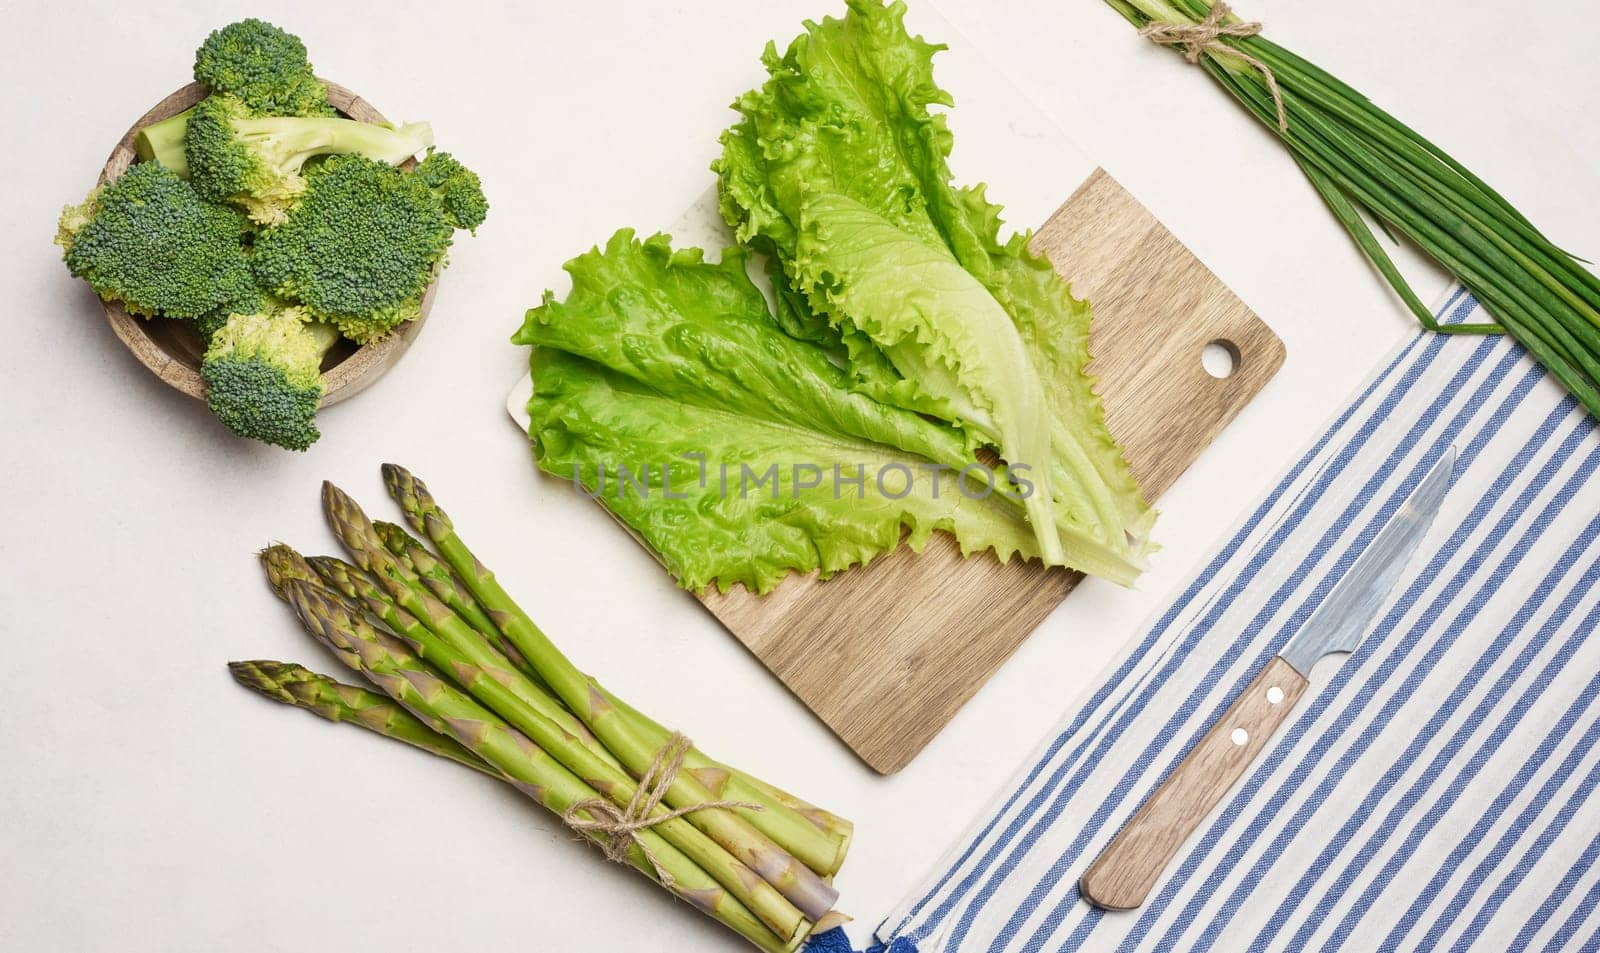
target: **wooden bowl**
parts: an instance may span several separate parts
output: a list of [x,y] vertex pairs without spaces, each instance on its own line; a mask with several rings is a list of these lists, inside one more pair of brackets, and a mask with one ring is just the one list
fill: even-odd
[[[104,312],[114,332],[143,365],[168,385],[193,398],[205,399],[205,386],[198,372],[204,348],[191,321],[167,318],[140,318],[129,314],[119,303],[103,302]],[[381,341],[361,347],[343,339],[326,354],[322,367],[323,407],[343,401],[371,385],[399,359],[418,334],[431,309],[439,282],[433,281],[426,290],[420,304],[420,315]],[[147,112],[124,135],[108,158],[99,180],[101,184],[119,177],[136,159],[134,144],[138,130],[188,109],[209,94],[209,87],[193,82],[172,93]],[[327,83],[329,102],[343,115],[363,122],[387,122],[375,108],[348,89],[333,83]]]

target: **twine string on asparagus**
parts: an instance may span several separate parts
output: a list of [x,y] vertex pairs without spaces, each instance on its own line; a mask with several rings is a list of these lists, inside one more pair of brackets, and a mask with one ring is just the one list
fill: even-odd
[[589,798],[575,802],[564,812],[563,819],[573,830],[603,834],[605,856],[613,862],[628,863],[629,848],[636,843],[664,885],[670,886],[674,880],[646,844],[637,838],[638,831],[705,809],[728,808],[763,811],[763,805],[745,801],[717,800],[702,802],[686,808],[655,812],[677,777],[686,755],[694,747],[689,738],[679,732],[673,732],[640,778],[628,805],[624,809],[603,798]]
[[1201,54],[1228,55],[1236,57],[1258,71],[1263,77],[1276,108],[1279,132],[1288,132],[1285,105],[1274,73],[1268,65],[1246,52],[1222,42],[1221,37],[1245,38],[1257,35],[1262,31],[1262,24],[1256,21],[1231,23],[1223,22],[1230,12],[1228,5],[1221,0],[1217,0],[1204,20],[1196,24],[1152,21],[1139,31],[1140,35],[1161,46],[1182,47],[1187,62],[1198,65]]

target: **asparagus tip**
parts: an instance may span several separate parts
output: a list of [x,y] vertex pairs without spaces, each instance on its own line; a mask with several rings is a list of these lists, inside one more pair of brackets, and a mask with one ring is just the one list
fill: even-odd
[[373,522],[374,529],[380,539],[391,553],[398,557],[404,556],[409,549],[410,537],[405,528],[391,522],[378,520]]
[[404,467],[393,463],[384,463],[381,468],[385,484],[391,496],[404,512],[408,523],[418,532],[428,536],[438,542],[439,536],[452,531],[450,520],[439,507],[425,484]]
[[331,482],[325,481],[322,488],[322,500],[326,517],[335,534],[345,546],[357,565],[370,572],[393,561],[367,514],[354,499]]
[[315,574],[303,556],[291,547],[282,543],[274,543],[261,550],[258,555],[270,585],[280,598],[286,598],[283,587],[289,580],[298,579],[308,581],[315,579]]
[[363,665],[357,643],[363,641],[362,630],[370,631],[358,606],[342,594],[324,586],[301,580],[288,580],[284,587],[287,600],[306,631],[335,654],[341,662],[352,669],[361,670]]
[[329,511],[329,516],[333,515],[349,505],[353,505],[355,501],[330,480],[324,480],[321,485],[321,497],[325,511]]
[[337,578],[341,573],[346,564],[337,557],[325,555],[308,557],[307,561],[318,577],[331,586],[338,588]]
[[275,700],[292,703],[295,699],[282,685],[279,679],[281,673],[288,667],[283,663],[267,660],[229,661],[228,666],[231,675],[238,684]]
[[316,634],[320,634],[323,627],[321,618],[316,614],[317,602],[317,591],[313,586],[296,579],[285,580],[283,587],[283,595],[300,619],[309,627],[314,629]]
[[345,598],[347,605],[377,604],[368,597],[379,591],[379,584],[367,572],[352,564],[333,556],[319,556],[308,559],[313,569],[327,587]]
[[361,609],[345,595],[317,583],[303,580],[294,579],[286,581],[284,587],[287,599],[299,618],[313,634],[322,639],[337,642],[343,640],[336,638],[336,629],[342,626],[349,626],[360,620]]

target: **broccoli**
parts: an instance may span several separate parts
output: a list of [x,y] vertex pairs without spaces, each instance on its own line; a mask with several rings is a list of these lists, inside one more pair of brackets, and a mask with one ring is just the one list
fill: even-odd
[[446,152],[431,152],[413,171],[431,190],[453,228],[467,230],[472,233],[485,220],[488,208],[479,177]]
[[264,21],[248,18],[213,32],[195,54],[195,79],[211,88],[204,100],[175,116],[141,129],[135,143],[140,162],[61,213],[56,238],[70,272],[134,315],[187,319],[205,344],[201,370],[211,410],[234,432],[286,448],[305,449],[319,437],[313,418],[324,394],[319,365],[341,335],[359,344],[375,343],[420,314],[423,295],[442,267],[456,229],[476,230],[489,209],[478,176],[446,153],[433,151],[428,123],[395,126],[346,120],[332,107],[299,39]]
[[[419,316],[421,296],[442,265],[458,214],[479,221],[485,205],[473,175],[465,170],[452,174],[442,161],[408,171],[358,156],[332,156],[306,169],[306,192],[281,224],[258,236],[252,261],[258,280],[269,293],[301,302],[314,319],[335,324],[343,335],[363,345],[385,337],[397,326]],[[424,167],[444,175],[443,189],[459,212],[448,212],[426,176],[418,173]]]
[[228,94],[213,94],[196,106],[187,124],[185,143],[187,165],[195,188],[208,200],[242,205],[252,221],[264,225],[278,225],[306,187],[300,172],[305,161],[315,156],[333,154],[359,154],[384,163],[399,164],[432,144],[432,132],[427,123],[410,124],[399,128],[341,118],[319,117],[257,117],[242,100]]
[[248,227],[242,215],[230,208],[205,203],[190,184],[162,165],[140,162],[118,178],[93,190],[82,204],[65,208],[60,218],[56,239],[71,274],[85,279],[103,299],[121,303],[129,313],[149,317],[157,314],[190,319],[257,295],[243,239]]
[[285,304],[268,295],[258,287],[253,285],[249,292],[242,294],[233,300],[194,318],[193,324],[202,343],[202,349],[208,346],[214,335],[226,325],[231,315],[238,314],[264,313],[283,306]]
[[201,375],[208,388],[207,399],[211,410],[233,433],[289,449],[305,450],[321,436],[313,421],[324,393],[319,369],[324,356],[338,339],[338,331],[323,323],[308,323],[301,308],[268,305],[262,313],[234,314],[211,337],[201,365]]
[[195,320],[195,328],[204,347],[208,347],[216,334],[226,326],[232,313],[255,313],[265,306],[259,302],[253,303],[242,303],[236,306],[232,305],[224,306],[199,316]]
[[194,67],[194,78],[219,93],[229,94],[239,99],[255,115],[288,116],[332,116],[336,113],[328,102],[326,86],[316,78],[303,43],[298,37],[262,20],[249,18],[213,31],[197,51]]
[[[214,31],[196,53],[195,80],[211,87],[212,93],[228,96],[240,103],[250,116],[333,117],[339,115],[328,101],[325,85],[315,77],[300,39],[262,20],[246,19]],[[189,170],[185,149],[186,129],[196,109],[192,108],[139,130],[134,151],[142,161],[157,161],[187,178]]]

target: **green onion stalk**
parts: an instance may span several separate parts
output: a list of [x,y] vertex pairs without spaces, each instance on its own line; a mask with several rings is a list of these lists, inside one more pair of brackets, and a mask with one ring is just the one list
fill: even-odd
[[850,823],[711,758],[612,695],[563,656],[462,542],[425,487],[403,468],[388,466],[385,479],[408,519],[435,549],[397,524],[374,522],[343,492],[325,483],[323,508],[354,562],[329,556],[307,557],[280,543],[259,554],[270,586],[292,606],[305,628],[349,667],[366,676],[379,692],[345,684],[290,663],[261,660],[229,664],[235,680],[265,697],[383,735],[511,783],[606,849],[607,856],[636,868],[764,950],[787,953],[845,918],[832,909],[838,893],[831,885],[851,840]]
[[[1282,141],[1340,223],[1426,329],[1445,334],[1509,333],[1593,416],[1600,419],[1600,278],[1548,239],[1504,197],[1443,150],[1324,70],[1259,35],[1259,24],[1241,22],[1222,4],[1203,0],[1105,0],[1114,9],[1157,43],[1181,48]],[[1463,283],[1495,320],[1491,323],[1439,324],[1399,271],[1369,226],[1369,218],[1388,234],[1401,233]]]

